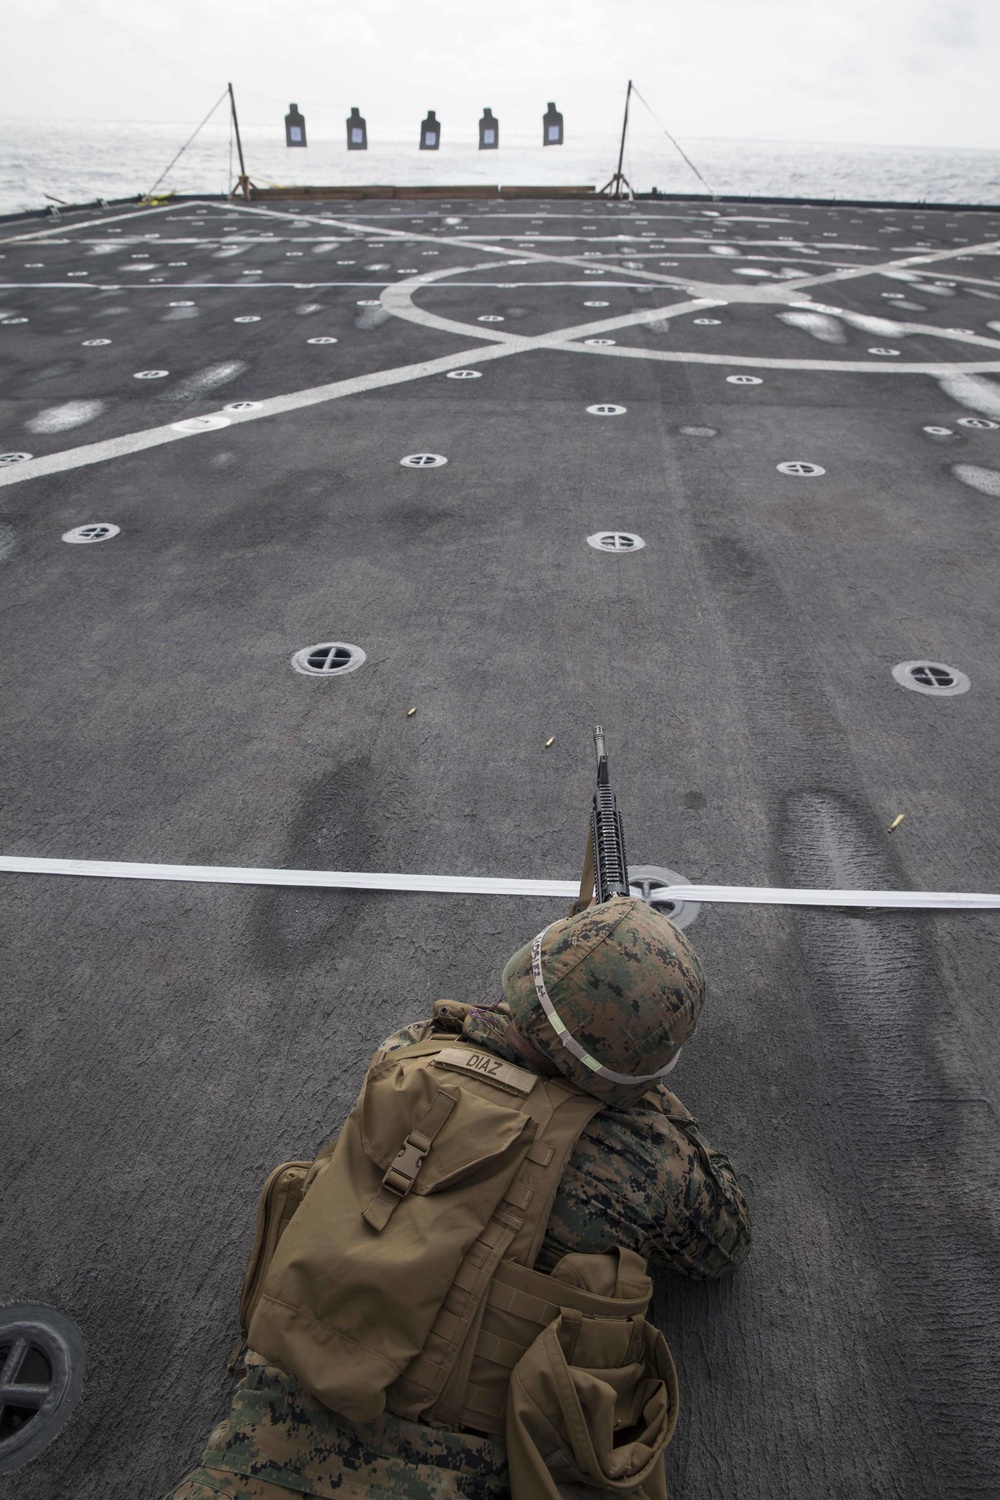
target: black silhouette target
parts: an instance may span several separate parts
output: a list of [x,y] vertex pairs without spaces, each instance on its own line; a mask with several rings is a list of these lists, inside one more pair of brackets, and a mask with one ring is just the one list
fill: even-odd
[[12,1473],[35,1457],[57,1437],[67,1422],[83,1389],[84,1347],[81,1332],[69,1318],[54,1308],[29,1303],[0,1308],[0,1474]]

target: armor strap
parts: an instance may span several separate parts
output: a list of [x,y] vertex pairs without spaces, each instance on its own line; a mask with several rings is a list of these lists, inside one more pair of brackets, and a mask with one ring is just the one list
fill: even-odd
[[363,1212],[364,1220],[379,1233],[383,1230],[395,1210],[410,1191],[435,1138],[443,1127],[458,1101],[456,1097],[440,1089],[417,1125],[410,1132],[404,1144],[386,1172],[379,1190]]

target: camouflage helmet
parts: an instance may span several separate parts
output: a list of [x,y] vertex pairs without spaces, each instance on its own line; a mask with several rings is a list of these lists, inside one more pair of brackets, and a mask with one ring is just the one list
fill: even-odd
[[693,1034],[705,993],[705,979],[699,960],[684,936],[668,919],[639,898],[619,896],[552,924],[510,958],[503,971],[504,994],[518,1035],[581,1089],[608,1102],[626,1102],[644,1094],[671,1065],[683,1043]]

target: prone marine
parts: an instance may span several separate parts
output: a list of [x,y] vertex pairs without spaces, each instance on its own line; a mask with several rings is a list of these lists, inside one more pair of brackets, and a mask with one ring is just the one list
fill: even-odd
[[313,1162],[285,1163],[268,1178],[241,1303],[246,1365],[229,1414],[212,1432],[198,1465],[163,1500],[546,1500],[615,1493],[641,1500],[666,1500],[664,1451],[676,1427],[679,1389],[667,1344],[645,1316],[651,1292],[645,1260],[689,1277],[718,1280],[732,1272],[751,1248],[749,1212],[730,1159],[704,1141],[697,1122],[663,1083],[694,1031],[705,995],[705,977],[694,949],[670,920],[636,897],[618,895],[550,925],[510,958],[503,972],[503,1000],[491,1008],[439,1000],[431,1018],[402,1028],[376,1051],[355,1108],[336,1139]]

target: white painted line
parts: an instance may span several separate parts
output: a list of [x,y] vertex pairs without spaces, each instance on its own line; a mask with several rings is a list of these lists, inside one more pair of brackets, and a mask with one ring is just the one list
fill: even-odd
[[[371,278],[366,280],[313,281],[306,283],[286,281],[263,281],[230,283],[190,281],[156,283],[154,295],[171,290],[204,290],[235,289],[245,292],[266,288],[306,290],[343,287],[374,289],[399,286],[404,283]],[[451,283],[438,283],[436,290],[464,290],[470,288],[496,289],[501,288],[559,288],[595,290],[646,288],[648,282],[616,280],[606,282],[583,282],[576,280],[537,280],[516,282],[478,281],[463,281]],[[0,282],[0,289],[24,291],[45,290],[69,291],[67,282],[10,282]],[[82,288],[95,291],[152,292],[153,286],[149,282],[124,284],[88,283]],[[449,267],[442,274],[461,274],[463,267]],[[431,272],[423,272],[415,285],[428,281]],[[665,290],[673,290],[673,284],[665,278]],[[80,290],[82,286],[74,282],[74,290]]]
[[[368,872],[296,870],[141,863],[0,856],[0,872],[194,882],[469,894],[573,897],[579,894],[579,881],[448,876]],[[657,902],[671,900],[704,902],[916,909],[1000,909],[999,894],[809,889],[682,884],[657,890]]]
[[[165,206],[144,208],[132,208],[125,213],[113,215],[105,215],[101,218],[77,223],[63,222],[43,230],[0,238],[0,244],[15,244],[21,242],[31,242],[54,237],[65,241],[68,232],[91,228],[142,216],[167,214],[170,210]],[[123,240],[122,245],[127,244],[128,240]]]
[[931,265],[951,259],[957,255],[979,252],[993,252],[1000,248],[1000,241],[991,240],[972,246],[955,248],[883,263],[845,268],[829,274],[803,279],[790,279],[784,283],[785,288],[797,290],[810,286],[824,285],[857,278],[862,276],[885,274],[892,271],[917,267],[921,265]]

